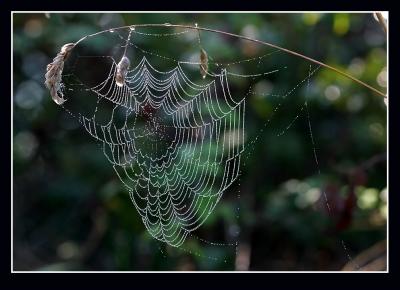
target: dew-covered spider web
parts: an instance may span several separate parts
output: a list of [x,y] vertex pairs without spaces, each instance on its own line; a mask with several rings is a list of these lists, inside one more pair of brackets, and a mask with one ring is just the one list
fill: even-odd
[[[290,87],[280,92],[271,91],[261,82],[266,80],[271,83],[270,77],[288,69],[286,65],[271,68],[267,65],[268,59],[281,52],[277,50],[270,50],[257,56],[231,61],[219,61],[217,56],[210,55],[201,41],[199,31],[179,29],[159,32],[135,27],[128,27],[108,30],[86,36],[78,42],[66,58],[58,93],[63,100],[60,105],[72,116],[98,145],[109,165],[125,188],[147,231],[156,240],[195,255],[200,254],[183,246],[187,239],[194,239],[208,245],[229,247],[235,255],[238,251],[239,229],[234,229],[233,238],[227,242],[209,241],[194,234],[207,221],[232,185],[236,183],[236,197],[240,199],[240,172],[248,157],[252,154],[261,134],[281,107],[296,93],[307,91],[312,77],[319,67],[309,66],[303,78]],[[246,125],[246,104],[253,95],[272,98],[274,105],[258,132]],[[300,115],[306,115],[317,171],[319,167],[310,119],[307,98],[302,94],[297,115],[288,117],[291,121],[276,132],[276,136],[282,136],[296,122]],[[180,58],[152,47],[150,39],[165,41],[166,51],[174,51],[174,39],[182,37],[186,38],[189,53]],[[252,85],[243,89],[239,86],[244,78],[253,81]],[[219,261],[220,257],[204,256]],[[328,200],[325,194],[325,204],[329,208]],[[239,218],[240,207],[234,215]],[[179,51],[186,51],[181,47],[175,47]],[[247,73],[249,67],[253,72]]]
[[[129,192],[133,203],[141,216],[144,224],[151,235],[159,240],[175,246],[181,245],[188,234],[200,226],[212,212],[225,190],[238,177],[240,158],[243,148],[245,101],[236,102],[231,98],[225,72],[207,85],[198,85],[190,81],[179,67],[167,72],[159,71],[152,67],[144,57],[135,68],[129,71],[123,88],[115,83],[116,66],[114,62],[106,80],[89,90],[98,96],[98,106],[102,102],[113,106],[109,122],[105,124],[97,121],[96,110],[91,118],[81,116],[81,122],[88,133],[94,138],[102,142],[104,154]],[[224,169],[219,172],[220,165]],[[138,124],[141,119],[144,124]]]

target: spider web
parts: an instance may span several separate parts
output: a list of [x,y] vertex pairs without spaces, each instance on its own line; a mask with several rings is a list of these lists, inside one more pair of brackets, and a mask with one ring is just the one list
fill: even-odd
[[[103,153],[130,194],[131,199],[142,219],[144,225],[153,237],[172,246],[178,247],[184,242],[188,234],[200,227],[212,212],[225,191],[239,176],[240,156],[244,149],[244,135],[245,103],[243,98],[238,102],[231,97],[227,76],[227,72],[224,68],[220,74],[213,75],[213,80],[203,85],[192,82],[179,64],[174,69],[167,71],[156,70],[144,56],[133,69],[129,70],[122,88],[116,84],[117,62],[110,56],[111,67],[105,80],[94,86],[86,87],[81,91],[97,96],[93,114],[89,117],[79,113],[79,121],[90,135],[102,144]],[[112,107],[108,122],[99,119],[100,106]],[[64,79],[67,84],[72,78],[76,80],[76,75],[67,75]]]
[[[194,255],[203,255],[181,246],[189,236],[208,245],[234,247],[236,256],[238,251],[238,240],[231,243],[212,242],[198,237],[192,233],[202,225],[212,213],[225,192],[236,180],[240,185],[240,167],[254,150],[254,146],[274,115],[291,94],[304,86],[309,87],[310,79],[319,68],[309,68],[308,75],[294,86],[281,94],[265,94],[278,100],[270,116],[253,139],[247,140],[245,128],[246,97],[258,94],[251,84],[248,91],[232,95],[228,77],[258,79],[264,79],[282,69],[277,69],[246,74],[230,69],[240,64],[249,64],[259,69],[263,59],[279,51],[269,52],[261,56],[230,62],[208,61],[214,68],[206,72],[207,76],[204,80],[198,76],[193,78],[193,72],[187,73],[183,66],[198,68],[201,63],[196,60],[178,60],[141,47],[140,42],[133,41],[131,36],[156,37],[179,37],[194,32],[186,30],[173,33],[153,33],[141,32],[132,27],[123,29],[112,29],[87,36],[80,40],[63,73],[61,88],[68,101],[61,105],[70,115],[76,118],[85,130],[98,144],[121,182],[125,186],[136,209],[150,235],[160,241]],[[293,126],[300,114],[306,113],[317,168],[320,173],[306,100],[301,106],[297,115],[277,134],[278,138]],[[116,84],[119,59],[126,55],[134,63],[128,71],[123,86]],[[100,37],[111,43],[121,43],[110,49],[102,49]],[[164,62],[173,63],[173,69],[160,69]],[[162,61],[154,65],[149,59]],[[219,260],[213,256],[203,256],[212,260]],[[324,192],[326,204],[329,210],[329,203]],[[201,48],[200,34],[197,40]],[[240,217],[238,206],[236,216]],[[240,189],[236,195],[240,199]]]
[[[116,65],[114,62],[107,80],[89,90],[99,96],[98,103],[104,99],[113,103],[114,107],[109,123],[103,126],[96,121],[96,112],[92,118],[80,117],[87,132],[102,143],[104,154],[129,192],[132,200],[150,234],[157,239],[176,247],[183,243],[188,233],[198,228],[212,212],[225,190],[237,178],[239,170],[240,154],[243,150],[245,101],[236,103],[230,96],[225,72],[215,81],[203,86],[192,83],[180,67],[168,72],[161,72],[152,67],[144,57],[137,67],[129,72],[125,86],[121,88],[115,84]],[[114,121],[115,110],[121,107],[125,109],[125,121],[122,127],[117,127]],[[144,127],[137,128],[136,120],[141,117],[145,119]],[[147,153],[139,144],[151,145]],[[187,93],[185,87],[195,90],[195,94]],[[223,102],[221,106],[218,100],[222,92]],[[220,174],[217,168],[222,165],[224,169]],[[174,136],[169,141],[166,134]],[[128,123],[128,119],[132,120],[133,124]]]

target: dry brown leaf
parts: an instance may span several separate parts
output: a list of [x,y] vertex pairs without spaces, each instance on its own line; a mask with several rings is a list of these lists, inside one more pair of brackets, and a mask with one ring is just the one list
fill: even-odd
[[125,82],[125,78],[128,72],[128,71],[130,64],[130,60],[125,56],[123,56],[117,66],[117,70],[115,80],[117,85],[120,87],[124,86]]
[[203,49],[201,49],[200,54],[200,72],[203,78],[203,80],[206,76],[208,72],[208,57],[206,51]]
[[61,50],[53,60],[53,62],[47,65],[47,68],[45,76],[45,85],[49,90],[53,100],[59,105],[63,104],[66,100],[61,90],[62,71],[63,71],[65,61],[69,55],[70,51],[75,47],[75,43],[69,43],[62,46]]

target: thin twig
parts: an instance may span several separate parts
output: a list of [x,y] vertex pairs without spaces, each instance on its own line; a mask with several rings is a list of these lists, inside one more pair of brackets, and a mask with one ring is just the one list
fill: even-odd
[[372,168],[376,165],[386,160],[387,160],[387,152],[382,152],[384,153],[379,153],[373,156],[367,160],[363,162],[362,163],[350,168],[340,167],[339,166],[334,168],[337,172],[341,174],[348,175],[352,174],[353,172],[357,172],[361,170],[364,171],[368,170]]
[[278,49],[287,53],[304,59],[324,67],[352,80],[353,81],[365,87],[379,95],[386,98],[386,94],[371,86],[351,75],[342,71],[339,69],[309,57],[297,52],[284,48],[274,44],[256,39],[232,33],[214,29],[206,28],[198,26],[184,25],[164,23],[165,24],[139,24],[131,25],[108,29],[92,34],[86,36],[77,41],[75,45],[87,38],[112,30],[126,29],[132,27],[168,27],[183,28],[195,30],[201,30],[221,34],[238,38],[246,40],[271,47]]

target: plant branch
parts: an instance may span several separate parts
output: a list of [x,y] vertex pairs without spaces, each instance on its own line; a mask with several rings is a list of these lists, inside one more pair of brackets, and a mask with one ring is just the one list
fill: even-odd
[[112,30],[125,29],[131,27],[170,27],[190,29],[199,31],[199,30],[211,32],[225,35],[242,39],[263,45],[267,46],[272,47],[285,52],[292,55],[299,57],[316,64],[331,70],[367,88],[377,94],[386,98],[386,94],[373,87],[351,75],[339,69],[299,53],[277,45],[271,43],[232,33],[219,30],[202,27],[198,26],[184,25],[164,23],[165,24],[138,24],[119,27],[105,30],[92,34],[86,36],[77,41],[75,45],[87,38]]

